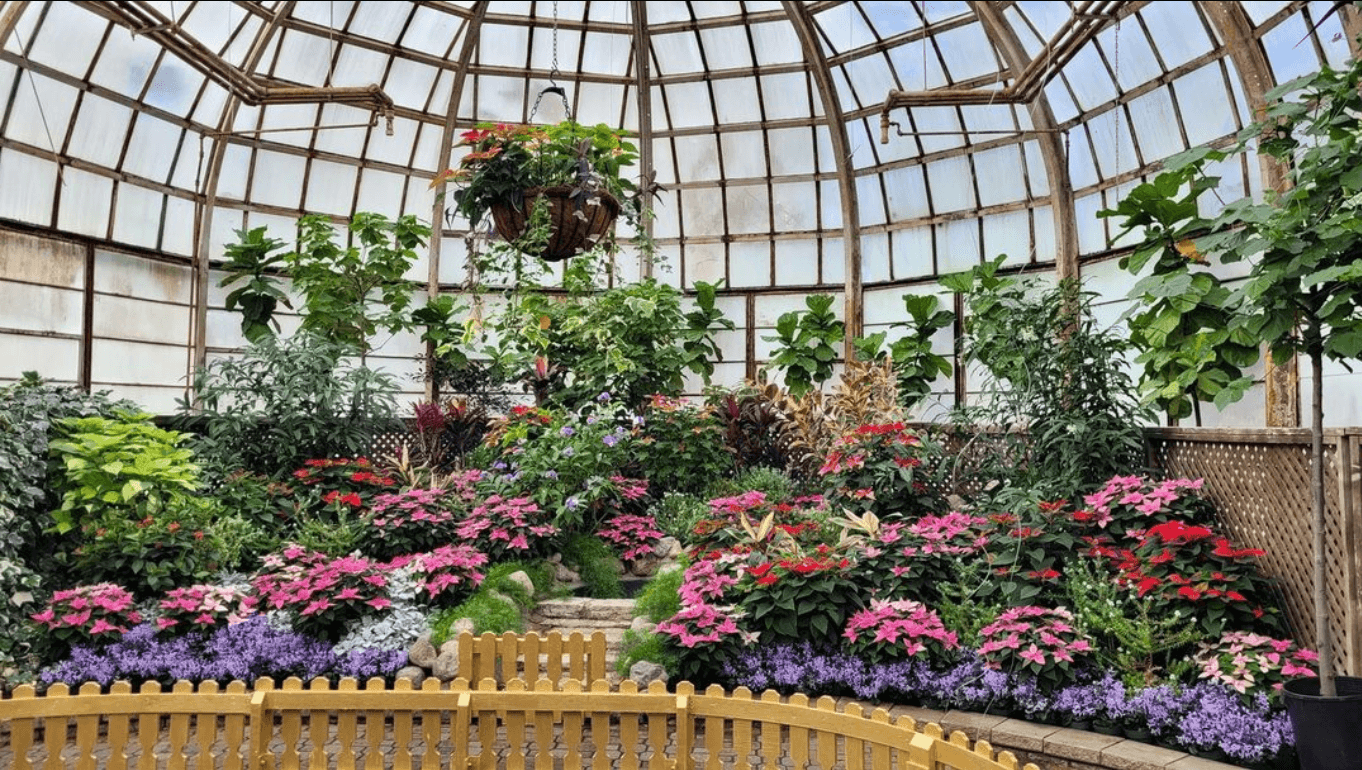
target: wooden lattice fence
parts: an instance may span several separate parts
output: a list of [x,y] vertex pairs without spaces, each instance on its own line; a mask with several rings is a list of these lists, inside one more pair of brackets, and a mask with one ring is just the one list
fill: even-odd
[[[1151,465],[1172,476],[1206,479],[1203,492],[1215,505],[1230,536],[1241,545],[1264,549],[1263,570],[1278,580],[1284,595],[1287,614],[1296,638],[1314,647],[1312,499],[1310,493],[1310,431],[1303,429],[1154,428],[1147,430]],[[1327,429],[1324,441],[1327,557],[1329,566],[1328,600],[1334,637],[1333,646],[1338,664],[1347,674],[1362,675],[1362,610],[1359,587],[1362,576],[1362,524],[1362,475],[1359,467],[1362,445],[1362,428]]]

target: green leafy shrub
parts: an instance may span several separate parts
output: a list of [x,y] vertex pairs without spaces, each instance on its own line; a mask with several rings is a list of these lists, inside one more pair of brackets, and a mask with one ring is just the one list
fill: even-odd
[[622,598],[624,593],[621,581],[622,567],[609,544],[597,537],[584,534],[568,536],[562,551],[563,563],[578,573],[585,585],[588,595],[594,598]]
[[648,479],[653,495],[674,492],[697,494],[714,479],[730,476],[734,468],[733,458],[726,445],[723,427],[714,416],[710,407],[695,407],[681,400],[654,393],[643,412],[644,423],[637,438],[633,442],[642,477]]
[[640,661],[647,661],[661,665],[667,672],[676,672],[679,667],[679,657],[674,647],[669,641],[670,637],[653,633],[641,633],[632,629],[627,629],[622,640],[619,656],[616,665],[616,671],[622,677],[628,677],[632,666]]
[[53,514],[58,532],[66,532],[90,522],[102,520],[108,512],[115,512],[134,520],[167,512],[198,487],[198,467],[192,462],[193,452],[179,446],[187,436],[158,428],[151,422],[151,415],[119,411],[114,417],[69,418],[58,423],[62,439],[52,442],[51,450],[64,471],[58,482],[62,500],[61,508]]
[[431,616],[432,643],[438,647],[455,636],[452,631],[454,622],[466,617],[473,621],[475,634],[489,633],[500,634],[507,632],[523,633],[525,629],[524,620],[520,608],[513,603],[484,590],[476,593],[463,603]]
[[260,558],[281,548],[285,542],[276,531],[236,514],[224,513],[215,517],[208,527],[208,533],[217,540],[220,551],[219,567],[224,570],[236,572],[251,572],[258,566]]
[[704,492],[705,499],[736,496],[749,491],[762,492],[769,500],[787,500],[800,494],[800,485],[784,471],[778,468],[762,466],[748,467],[732,478],[721,478],[713,480]]
[[222,564],[222,549],[212,527],[221,510],[210,498],[176,496],[166,509],[136,519],[126,510],[110,510],[81,526],[81,544],[67,556],[71,567],[84,582],[112,582],[125,586],[140,598],[148,598],[178,586],[206,581]]
[[671,569],[656,574],[640,591],[635,598],[635,615],[645,617],[653,623],[659,623],[675,615],[681,608],[680,590],[684,579],[684,569]]
[[695,526],[709,516],[709,507],[705,499],[680,493],[666,493],[648,510],[664,533],[685,543]]
[[845,334],[843,322],[838,320],[831,310],[836,298],[828,293],[806,296],[807,311],[789,311],[777,319],[776,336],[764,336],[764,340],[776,343],[771,362],[771,367],[785,370],[785,385],[793,396],[798,397],[818,388],[832,376],[834,364],[838,358],[836,346],[842,342]]
[[240,358],[219,359],[195,374],[194,391],[198,413],[191,413],[191,402],[180,402],[183,413],[176,426],[197,433],[193,447],[219,477],[241,469],[275,478],[301,467],[308,458],[359,457],[369,450],[377,434],[397,427],[396,383],[390,375],[345,363],[352,351],[344,345],[309,333],[300,333],[284,341],[268,335],[249,345]]

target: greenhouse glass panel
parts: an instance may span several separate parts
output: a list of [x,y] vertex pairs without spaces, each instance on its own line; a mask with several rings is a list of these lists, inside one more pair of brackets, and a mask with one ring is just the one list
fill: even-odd
[[972,24],[939,32],[933,38],[944,62],[947,75],[954,82],[968,80],[996,74],[999,69],[998,61],[992,51],[992,47],[985,35],[982,26],[978,24]]
[[397,3],[365,0],[359,3],[349,27],[353,31],[357,31],[369,38],[393,45],[397,40],[415,8]]
[[771,248],[768,242],[754,242],[744,241],[731,244],[729,248],[729,259],[730,281],[733,287],[766,288],[772,286],[771,271]]
[[927,181],[929,186],[934,213],[939,214],[965,210],[976,207],[973,174],[968,158],[956,157],[936,161],[926,164]]
[[816,230],[817,226],[817,207],[816,186],[810,182],[784,182],[773,184],[771,194],[775,229],[777,233],[785,233]]
[[764,66],[793,63],[802,61],[801,48],[797,34],[788,22],[770,22],[749,25],[748,30],[751,36],[757,65]]
[[128,108],[91,94],[83,99],[69,140],[68,151],[70,155],[109,169],[116,168],[122,153],[132,113]]
[[990,206],[1024,200],[1027,196],[1020,149],[1016,146],[1007,146],[977,152],[972,155],[973,166],[982,182],[979,186],[979,202],[981,206]]
[[937,270],[942,274],[968,270],[981,262],[980,223],[976,218],[948,222],[936,226],[937,260]]
[[[756,83],[750,79],[721,79],[711,81],[710,85],[713,89],[717,118],[720,125],[739,123],[759,122],[762,118],[761,101],[758,96]],[[683,125],[676,121],[676,109],[671,112],[675,125]]]
[[270,72],[274,77],[304,85],[320,86],[325,83],[332,58],[335,54],[336,42],[326,38],[285,29],[278,46],[279,53]]
[[1192,3],[1181,0],[1151,4],[1139,12],[1145,22],[1150,34],[1156,45],[1166,68],[1171,70],[1211,50],[1212,43],[1201,16]]
[[158,192],[122,181],[117,187],[112,239],[121,243],[148,248],[157,248],[164,210],[164,195]]
[[720,144],[724,159],[725,176],[730,179],[764,178],[767,174],[766,153],[763,133],[754,131],[726,132],[719,135]]
[[55,188],[57,181],[57,166],[52,162],[17,150],[0,148],[0,217],[46,226],[51,225]]
[[98,238],[106,238],[110,211],[113,183],[110,179],[75,168],[69,168],[64,171],[64,180],[67,186],[63,191],[61,206],[58,212],[57,227],[62,230]]
[[775,268],[776,284],[783,286],[809,286],[819,283],[818,246],[816,241],[807,239],[777,240],[775,244],[776,259]]
[[134,124],[122,170],[128,173],[157,182],[166,182],[169,178],[172,164],[176,159],[176,151],[182,151],[182,143],[185,133],[182,128],[142,113]]
[[887,170],[883,176],[889,209],[888,214],[890,221],[899,222],[930,216],[930,203],[925,184],[923,168],[917,165]]
[[770,146],[771,174],[778,176],[808,174],[814,173],[813,133],[807,128],[795,128],[791,129],[775,129],[768,132]]
[[411,23],[403,34],[401,41],[402,47],[430,55],[444,58],[454,46],[455,40],[464,23],[452,14],[418,5]]
[[915,227],[906,229],[897,230],[892,233],[892,261],[894,277],[900,280],[933,274],[934,268],[934,256],[933,233],[931,227]]
[[749,69],[754,65],[746,29],[740,26],[709,27],[700,31],[700,41],[705,52],[706,64],[711,70],[736,69]]

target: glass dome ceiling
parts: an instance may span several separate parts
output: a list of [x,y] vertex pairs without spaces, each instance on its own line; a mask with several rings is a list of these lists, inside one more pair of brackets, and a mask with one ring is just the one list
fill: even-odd
[[[1346,59],[1361,24],[1351,5],[1330,14],[1333,2],[992,2],[825,0],[814,2],[142,2],[4,2],[0,8],[0,335],[0,381],[38,367],[54,378],[118,390],[165,411],[195,364],[243,345],[212,268],[236,229],[264,225],[287,238],[299,214],[406,213],[441,221],[442,235],[409,277],[452,292],[465,278],[464,221],[446,220],[429,186],[462,131],[481,121],[526,122],[550,79],[564,86],[575,117],[640,133],[644,166],[662,186],[652,229],[669,269],[657,276],[685,288],[697,280],[724,280],[724,309],[740,328],[725,339],[719,378],[731,382],[753,373],[769,354],[761,332],[815,289],[840,294],[851,329],[872,332],[895,320],[905,286],[935,291],[934,277],[1007,253],[1008,264],[1078,274],[1114,297],[1124,296],[1123,279],[1109,260],[1111,226],[1095,216],[1177,151],[1234,135],[1271,85]],[[1261,190],[1264,174],[1250,157],[1223,171],[1230,193]],[[381,352],[395,371],[415,370],[419,344],[398,338]],[[534,114],[536,123],[561,120],[564,108],[551,97]]]

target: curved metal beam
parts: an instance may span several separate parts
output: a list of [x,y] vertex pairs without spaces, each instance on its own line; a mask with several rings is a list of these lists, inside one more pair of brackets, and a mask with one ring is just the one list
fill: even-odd
[[[193,344],[187,382],[192,384],[194,373],[206,363],[206,339],[212,222],[217,200],[217,188],[228,142],[225,134],[234,122],[242,100],[230,91],[214,136],[214,144],[205,178],[203,197],[197,220],[198,236],[195,242],[194,265],[195,281],[191,304],[193,312]],[[275,11],[272,17],[262,25],[241,67],[243,72],[253,72],[283,20],[291,14],[296,4],[296,0],[286,0]]]
[[[652,186],[654,182],[651,83],[651,38],[647,23],[647,3],[643,0],[631,0],[636,83],[637,115],[639,130],[638,142],[640,223],[650,241],[654,230],[651,213],[652,207]],[[653,259],[640,254],[640,276],[645,279],[653,277]]]
[[0,47],[1,49],[15,28],[18,22],[30,3],[26,0],[15,1],[3,3],[3,11],[0,15]]
[[[1200,2],[1200,6],[1219,35],[1234,64],[1253,119],[1258,120],[1265,116],[1267,107],[1265,95],[1275,84],[1271,68],[1263,48],[1259,44],[1251,21],[1240,3]],[[1295,356],[1281,364],[1275,364],[1271,355],[1264,355],[1267,363],[1265,375],[1266,401],[1265,424],[1270,427],[1295,427],[1300,425],[1299,367]],[[1280,192],[1289,186],[1287,171],[1280,163],[1265,155],[1259,155],[1261,172],[1265,187]]]
[[[1056,272],[1061,279],[1079,277],[1077,219],[1068,160],[1053,111],[1042,90],[1032,103],[1031,117],[1034,127],[1041,130],[1037,136],[1050,187],[1052,215],[1054,223]],[[1018,72],[1030,61],[1015,30],[994,3],[970,0],[969,4],[979,19],[985,31],[1013,72]]]
[[858,201],[849,141],[843,112],[827,60],[822,56],[811,16],[803,3],[792,0],[783,0],[782,5],[797,34],[805,59],[818,87],[823,106],[824,118],[829,131],[837,174],[841,202],[845,273],[844,321],[845,325],[844,358],[849,361],[855,358],[853,341],[863,333],[862,292],[862,263]]
[[[441,136],[437,170],[447,169],[451,163],[453,142],[457,124],[457,114],[472,56],[477,47],[481,27],[486,17],[489,6],[488,0],[478,0],[471,9],[472,13],[466,23],[463,42],[460,50]],[[447,189],[447,180],[436,185],[432,213],[432,232],[429,245],[427,294],[431,299],[439,295],[440,260],[443,236],[444,195]],[[434,379],[426,381],[426,398],[433,400],[439,396]],[[432,361],[435,353],[432,343],[428,343],[426,351],[427,365]]]

